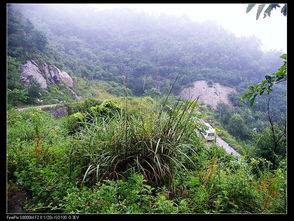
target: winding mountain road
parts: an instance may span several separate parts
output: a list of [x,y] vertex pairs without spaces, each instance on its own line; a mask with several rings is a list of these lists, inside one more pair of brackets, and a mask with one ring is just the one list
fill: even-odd
[[217,145],[222,146],[225,150],[227,153],[232,154],[235,156],[240,157],[240,154],[235,150],[227,143],[222,139],[218,136],[216,136],[216,141]]
[[[223,147],[228,154],[231,154],[239,158],[240,156],[240,154],[225,141],[223,139],[216,135],[216,144],[219,146]],[[205,119],[201,119],[202,122],[210,125],[211,128],[213,128]]]
[[36,109],[40,109],[46,107],[53,107],[59,105],[57,104],[50,104],[46,105],[34,106],[22,108],[18,108],[17,110],[21,111],[31,108]]

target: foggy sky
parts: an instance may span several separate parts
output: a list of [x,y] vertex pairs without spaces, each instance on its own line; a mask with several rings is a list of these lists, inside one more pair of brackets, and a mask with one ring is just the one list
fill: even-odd
[[91,7],[95,7],[97,10],[101,10],[113,8],[130,8],[135,9],[138,11],[143,11],[153,15],[159,15],[163,13],[180,17],[185,16],[189,17],[193,21],[203,22],[208,20],[217,22],[219,24],[239,37],[244,36],[254,36],[260,39],[262,44],[260,49],[267,50],[280,50],[286,53],[287,51],[287,17],[282,15],[280,11],[283,5],[279,8],[273,10],[270,17],[263,18],[263,13],[257,21],[256,18],[257,5],[248,13],[246,13],[247,4],[210,4],[91,4]]

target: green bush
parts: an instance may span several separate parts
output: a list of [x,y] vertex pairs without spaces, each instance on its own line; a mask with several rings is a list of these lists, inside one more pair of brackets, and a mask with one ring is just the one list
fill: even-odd
[[8,144],[13,143],[16,139],[21,140],[32,140],[40,136],[49,136],[48,129],[50,127],[55,123],[52,116],[38,109],[29,109],[22,111],[12,110],[8,112],[7,120],[8,124]]
[[73,133],[78,131],[82,128],[84,124],[83,124],[86,118],[86,115],[80,112],[77,112],[73,114],[69,116],[68,116],[66,124],[68,129],[69,133]]
[[62,206],[64,208],[64,212],[69,213],[148,213],[151,208],[151,201],[153,197],[151,193],[152,187],[148,185],[144,184],[144,177],[140,174],[134,174],[129,177],[127,181],[120,180],[112,181],[107,181],[103,184],[97,183],[94,187],[88,188],[89,187],[84,187],[80,189],[76,188],[69,189],[66,196],[63,201]]
[[120,114],[121,109],[118,104],[115,103],[109,100],[104,100],[101,105],[98,105],[90,107],[90,110],[86,111],[93,117],[97,116],[106,118],[107,117],[112,118],[114,115],[119,114]]
[[88,98],[81,101],[72,103],[71,103],[67,105],[68,107],[68,113],[69,115],[73,114],[77,112],[82,112],[80,113],[88,112],[91,106],[92,107],[98,105],[99,105],[103,102],[102,101],[91,98]]
[[83,129],[89,123],[93,122],[97,118],[101,118],[111,120],[115,115],[119,115],[121,111],[121,109],[118,104],[108,100],[106,100],[101,103],[99,101],[92,99],[88,99],[83,102],[72,106],[70,112],[70,113],[74,111],[79,110],[79,112],[75,112],[69,116],[68,116],[66,124],[70,134],[77,132]]
[[44,211],[48,211],[58,204],[58,200],[68,187],[69,177],[69,160],[66,158],[68,149],[71,143],[70,138],[65,137],[66,131],[60,121],[52,118],[52,116],[38,109],[29,109],[24,111],[10,110],[7,117],[8,127],[7,151],[8,169],[8,175],[9,179],[15,181],[27,190],[34,203],[33,208],[28,208],[29,210]]

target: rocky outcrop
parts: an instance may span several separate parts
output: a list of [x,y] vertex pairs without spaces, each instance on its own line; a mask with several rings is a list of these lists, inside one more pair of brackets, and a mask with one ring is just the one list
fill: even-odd
[[27,63],[22,66],[21,73],[21,80],[26,84],[28,84],[30,79],[31,78],[35,79],[40,85],[41,88],[45,89],[49,86],[48,85],[64,83],[67,87],[73,87],[73,81],[72,79],[66,72],[62,71],[55,66],[51,64],[43,63],[44,64],[39,64],[32,60],[31,61],[27,61]]
[[66,72],[62,71],[60,73],[60,77],[61,81],[65,83],[68,87],[73,87],[73,81],[72,79]]
[[40,85],[40,87],[44,89],[47,88],[47,82],[44,76],[42,75],[40,70],[34,61],[27,61],[27,63],[22,66],[21,75],[21,81],[25,83],[25,84],[29,83],[30,78],[32,78],[36,80]]

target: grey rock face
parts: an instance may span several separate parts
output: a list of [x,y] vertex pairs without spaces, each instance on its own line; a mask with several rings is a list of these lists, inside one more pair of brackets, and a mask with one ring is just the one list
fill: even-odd
[[35,62],[27,61],[27,63],[22,66],[21,75],[21,81],[25,83],[25,84],[29,83],[29,79],[32,78],[33,78],[39,83],[41,88],[47,88],[47,84],[46,80],[37,66]]
[[61,81],[62,81],[69,87],[73,87],[73,81],[72,79],[66,72],[62,71],[61,73],[60,71],[60,75]]
[[25,83],[28,83],[31,77],[35,79],[40,84],[41,88],[45,89],[49,86],[48,85],[64,83],[65,85],[69,87],[73,87],[73,81],[71,77],[65,72],[60,70],[55,66],[54,65],[45,63],[40,65],[33,61],[27,61],[27,63],[22,66],[21,76],[21,80]]

